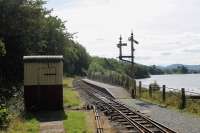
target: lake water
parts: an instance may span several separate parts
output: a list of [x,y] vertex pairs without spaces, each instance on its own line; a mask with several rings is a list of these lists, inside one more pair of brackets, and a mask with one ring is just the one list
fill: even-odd
[[170,88],[181,89],[181,88],[185,88],[185,90],[194,92],[199,93],[200,93],[200,74],[172,74],[170,75],[151,75],[151,77],[150,78],[142,79],[137,79],[137,82],[142,81],[143,86],[145,86],[145,87],[151,83],[154,83],[156,81],[160,86],[165,85]]

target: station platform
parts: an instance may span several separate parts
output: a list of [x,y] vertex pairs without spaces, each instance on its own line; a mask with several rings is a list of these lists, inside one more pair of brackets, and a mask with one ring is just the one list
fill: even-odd
[[98,87],[103,88],[109,92],[112,96],[118,99],[127,99],[131,98],[131,96],[127,90],[121,87],[108,84],[92,80],[86,78],[81,80],[83,80],[83,81],[88,83],[91,84],[92,84]]

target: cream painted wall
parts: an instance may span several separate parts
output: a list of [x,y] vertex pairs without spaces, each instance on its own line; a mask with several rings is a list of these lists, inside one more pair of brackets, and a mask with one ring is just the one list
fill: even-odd
[[30,63],[25,63],[24,66],[24,85],[62,85],[63,79],[63,62],[59,62],[43,63],[37,63],[34,62]]

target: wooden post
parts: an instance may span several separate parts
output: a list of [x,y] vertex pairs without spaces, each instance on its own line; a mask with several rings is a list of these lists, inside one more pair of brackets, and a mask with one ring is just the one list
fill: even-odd
[[134,92],[135,98],[137,94],[136,93],[136,80],[134,78],[134,86],[135,92],[134,90],[135,94]]
[[130,81],[128,77],[127,79],[127,90],[131,89],[130,88]]
[[135,91],[133,87],[131,90],[132,99],[133,97],[135,99],[136,98],[135,93]]
[[126,77],[125,82],[125,88],[127,91],[127,86],[128,82]]
[[116,77],[117,75],[117,85],[119,85],[119,75],[117,73]]
[[139,97],[141,97],[141,95],[142,83],[143,82],[139,81]]
[[119,78],[119,85],[122,86],[122,79],[120,75]]
[[111,85],[112,81],[112,76],[110,72],[109,74],[109,82]]
[[180,109],[184,109],[186,106],[186,102],[185,89],[183,88],[181,88],[181,98]]
[[152,87],[153,86],[149,85],[149,95],[151,99],[152,97]]
[[116,74],[114,72],[113,77],[114,75],[114,85],[116,85]]
[[136,98],[136,87],[135,80],[131,80],[131,85],[132,83],[131,88],[131,94],[132,98]]
[[111,73],[109,73],[109,77],[110,77],[109,83],[112,84],[112,77]]
[[127,80],[126,84],[126,88],[128,91],[130,86],[129,85],[130,82],[128,77],[125,79]]
[[165,102],[166,98],[166,92],[165,94],[166,90],[166,86],[164,84],[162,87],[163,91],[162,89],[162,101]]
[[126,88],[125,85],[126,87],[126,79],[124,77],[123,82],[123,87]]

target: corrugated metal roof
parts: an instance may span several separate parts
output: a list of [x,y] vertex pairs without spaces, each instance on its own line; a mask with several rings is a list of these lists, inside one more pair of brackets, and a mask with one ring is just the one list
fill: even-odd
[[23,60],[26,62],[30,62],[29,61],[34,62],[37,61],[35,62],[40,61],[62,61],[63,60],[63,56],[61,55],[39,55],[35,56],[36,55],[32,56],[23,56]]

